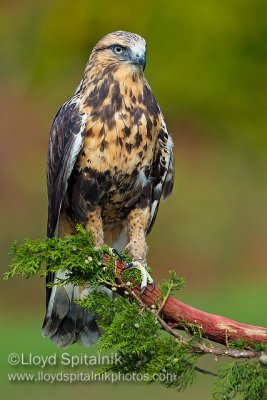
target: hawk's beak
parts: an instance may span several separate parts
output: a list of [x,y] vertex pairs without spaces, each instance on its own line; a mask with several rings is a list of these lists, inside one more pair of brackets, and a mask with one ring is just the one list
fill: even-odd
[[146,65],[146,54],[144,53],[135,53],[132,55],[132,59],[133,63],[138,65],[142,66],[143,71],[144,70]]

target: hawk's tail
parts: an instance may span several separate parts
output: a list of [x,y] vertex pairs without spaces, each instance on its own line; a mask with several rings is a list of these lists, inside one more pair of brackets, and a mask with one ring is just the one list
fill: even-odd
[[[49,337],[56,346],[65,347],[77,342],[85,346],[90,346],[96,343],[101,333],[97,324],[97,318],[92,312],[85,310],[75,302],[76,299],[83,298],[90,293],[91,287],[81,287],[70,284],[62,286],[52,286],[51,293],[48,301],[46,314],[42,329],[42,333],[44,337]],[[105,232],[105,242],[120,251],[125,248],[127,241],[127,235],[126,224],[117,227],[109,232]],[[54,281],[66,278],[66,273],[62,271],[56,274]],[[105,292],[112,298],[114,298],[114,292],[104,287],[100,289]]]
[[[82,309],[83,308],[74,301],[77,299],[82,298],[90,292],[90,288],[84,288],[70,284],[62,287],[53,286],[48,304],[45,318],[42,329],[43,336],[50,338],[54,344],[60,347],[66,347],[76,342],[78,342],[85,346],[90,346],[97,342],[100,334],[95,317],[92,312]],[[65,272],[59,272],[54,279],[62,279],[66,277]]]

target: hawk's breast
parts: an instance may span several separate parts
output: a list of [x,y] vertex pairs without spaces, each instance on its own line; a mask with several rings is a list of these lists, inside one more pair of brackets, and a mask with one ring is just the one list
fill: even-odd
[[152,167],[155,145],[160,122],[159,117],[160,113],[156,102],[149,88],[142,82],[134,82],[129,79],[120,83],[116,80],[112,80],[108,83],[104,78],[98,82],[93,90],[86,95],[84,102],[84,110],[88,116],[84,143],[75,166],[70,183],[70,198],[72,204],[79,202],[79,217],[88,210],[100,205],[122,211],[132,198],[138,199],[138,195],[147,184],[150,177]]

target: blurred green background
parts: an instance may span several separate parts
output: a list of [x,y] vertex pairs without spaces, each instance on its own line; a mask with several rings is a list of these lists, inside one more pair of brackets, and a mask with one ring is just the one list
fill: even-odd
[[[267,93],[267,4],[265,0],[185,1],[134,0],[134,2],[97,0],[0,0],[0,71],[1,155],[0,159],[1,193],[1,271],[7,270],[9,261],[7,253],[10,243],[15,239],[44,237],[46,229],[46,197],[45,164],[49,129],[58,107],[71,96],[79,82],[92,47],[106,33],[120,29],[136,32],[146,38],[148,45],[147,78],[164,112],[169,128],[174,137],[176,161],[176,181],[173,195],[161,206],[157,222],[149,238],[149,258],[156,280],[166,277],[168,269],[174,269],[186,278],[186,287],[180,294],[180,298],[194,306],[248,323],[266,326],[267,230],[267,131],[266,97]],[[213,378],[200,376],[193,388],[180,395],[157,385],[129,384],[57,384],[11,383],[7,381],[7,372],[17,371],[8,365],[7,356],[10,352],[30,352],[41,355],[61,352],[41,337],[40,330],[44,312],[44,281],[16,279],[12,281],[1,283],[1,394],[6,398],[39,399],[63,397],[67,400],[79,396],[115,399],[119,397],[157,399],[167,396],[171,399],[206,399],[210,397]],[[73,355],[87,350],[74,345],[70,351]],[[215,369],[215,360],[204,360],[202,364]]]

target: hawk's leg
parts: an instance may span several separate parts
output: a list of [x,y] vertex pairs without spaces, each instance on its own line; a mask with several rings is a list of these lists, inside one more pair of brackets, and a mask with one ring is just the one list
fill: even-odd
[[154,281],[147,271],[147,266],[146,257],[148,248],[146,241],[146,233],[147,229],[150,219],[150,210],[148,206],[144,208],[136,208],[130,211],[128,215],[128,232],[129,242],[124,250],[132,257],[132,262],[125,268],[136,268],[140,270],[142,278],[141,288],[141,292],[144,292],[148,283],[153,285]]
[[88,219],[85,227],[87,231],[91,231],[94,237],[95,241],[95,247],[98,248],[102,247],[104,244],[104,237],[102,220],[101,213],[101,208],[98,206],[94,211],[90,211],[86,214]]
[[62,238],[66,235],[74,235],[76,231],[75,229],[75,225],[64,209],[62,209],[60,214],[58,226],[58,237]]
[[129,241],[125,249],[126,252],[132,257],[133,261],[138,261],[146,265],[146,257],[148,248],[146,242],[146,232],[147,228],[150,218],[150,211],[148,207],[144,208],[136,208],[130,211],[127,218],[128,227],[128,235]]

